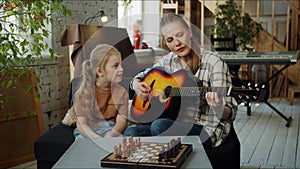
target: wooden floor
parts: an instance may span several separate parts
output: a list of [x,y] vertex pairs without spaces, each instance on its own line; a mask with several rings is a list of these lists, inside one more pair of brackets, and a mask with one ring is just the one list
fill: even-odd
[[300,146],[297,144],[300,136],[299,124],[300,108],[300,101],[298,98],[294,104],[295,105],[291,105],[284,99],[276,98],[269,101],[276,109],[283,113],[285,117],[292,117],[292,122],[290,127],[286,127],[287,121],[279,115],[265,103],[258,106],[252,105],[251,107],[252,111],[251,116],[247,115],[246,107],[240,106],[236,120],[234,124],[241,144],[241,168],[300,168]]
[[[241,168],[246,169],[281,168],[300,168],[300,145],[298,145],[298,140],[300,140],[300,126],[299,122],[300,118],[300,99],[297,99],[293,105],[289,105],[286,99],[276,98],[269,101],[273,106],[287,117],[292,117],[292,122],[290,127],[285,127],[287,121],[279,115],[267,105],[264,103],[258,106],[254,105],[251,106],[251,116],[247,115],[246,107],[240,105],[235,123],[234,123],[237,134],[241,143]],[[35,160],[15,167],[11,167],[11,169],[22,168],[37,168]]]

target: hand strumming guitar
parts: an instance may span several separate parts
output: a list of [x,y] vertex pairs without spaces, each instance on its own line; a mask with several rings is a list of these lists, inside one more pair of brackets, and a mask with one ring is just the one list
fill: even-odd
[[149,95],[151,91],[151,87],[146,83],[145,82],[141,82],[141,80],[139,79],[135,79],[132,84],[133,89],[138,97],[145,100],[150,97],[149,96]]

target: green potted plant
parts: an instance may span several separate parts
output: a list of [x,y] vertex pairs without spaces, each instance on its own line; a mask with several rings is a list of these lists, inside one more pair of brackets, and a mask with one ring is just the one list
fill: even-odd
[[[239,49],[237,50],[248,50],[252,43],[253,38],[258,37],[259,33],[262,29],[262,24],[258,23],[251,18],[248,13],[245,13],[242,17],[242,12],[241,7],[236,4],[233,0],[228,0],[223,4],[218,4],[215,13],[214,17],[216,21],[215,25],[213,25],[212,30],[218,38],[225,38],[232,37],[234,34],[236,37],[236,44]],[[225,44],[221,44],[219,45],[223,45]]]
[[59,13],[61,17],[71,15],[71,11],[64,7],[61,0],[22,0],[2,0],[0,3],[0,90],[0,135],[1,139],[0,144],[1,153],[0,158],[0,168],[4,168],[34,159],[33,148],[33,143],[44,131],[42,110],[40,104],[38,104],[39,98],[37,91],[37,84],[40,80],[34,76],[33,65],[42,65],[43,53],[48,51],[50,59],[55,60],[56,56],[54,51],[45,43],[45,39],[50,37],[51,33],[48,28],[50,24],[55,24],[57,21],[60,26],[59,19],[52,17],[52,14]]
[[[63,6],[62,1],[58,0],[48,1],[50,0],[26,0],[22,1],[18,0],[4,0],[0,2],[0,54],[0,70],[1,74],[0,79],[0,88],[9,88],[12,84],[16,82],[15,78],[16,74],[15,69],[18,69],[17,78],[18,78],[28,73],[27,68],[35,64],[41,65],[43,57],[42,52],[48,51],[51,60],[55,60],[55,54],[52,48],[51,48],[44,41],[51,33],[47,25],[59,22],[59,18],[53,18],[51,14],[59,12],[64,16],[71,15],[71,11]],[[5,95],[0,92],[0,111],[3,106],[3,99],[5,99]],[[6,76],[6,80],[2,79]]]

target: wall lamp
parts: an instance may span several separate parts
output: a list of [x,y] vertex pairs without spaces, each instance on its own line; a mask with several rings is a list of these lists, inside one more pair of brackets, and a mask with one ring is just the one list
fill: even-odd
[[107,22],[108,18],[105,14],[106,13],[102,10],[101,10],[97,12],[96,15],[90,17],[85,20],[85,24],[89,24],[96,18],[100,18],[100,19],[103,23],[106,22]]

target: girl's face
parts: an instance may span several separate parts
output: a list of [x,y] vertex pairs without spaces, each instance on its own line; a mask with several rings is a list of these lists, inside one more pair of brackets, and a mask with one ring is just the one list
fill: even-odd
[[190,29],[186,29],[180,22],[171,22],[173,23],[169,23],[162,27],[161,30],[162,34],[169,49],[177,55],[181,57],[185,57],[186,56],[190,53],[191,49],[190,47],[191,45],[191,34],[192,36]]
[[123,72],[122,61],[121,56],[120,56],[116,54],[113,54],[109,56],[108,61],[105,66],[105,71],[102,72],[104,76],[104,79],[109,83],[118,83],[122,81],[123,76]]

